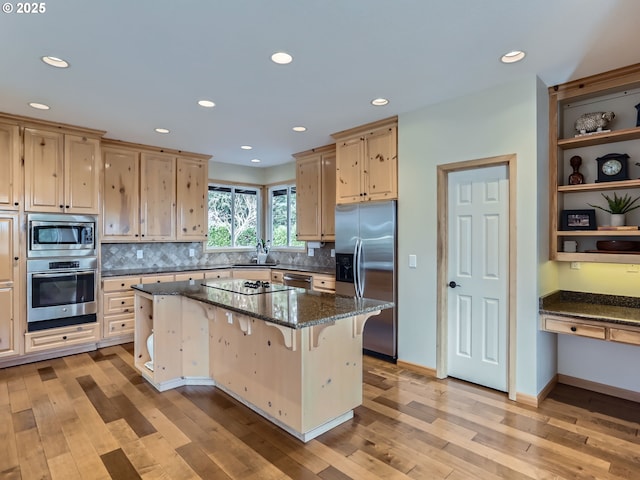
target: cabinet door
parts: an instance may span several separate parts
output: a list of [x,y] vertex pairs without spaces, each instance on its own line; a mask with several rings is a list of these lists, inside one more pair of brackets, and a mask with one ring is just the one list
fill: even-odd
[[175,240],[176,215],[175,211],[176,187],[175,181],[176,163],[175,157],[167,155],[152,153],[141,153],[140,225],[141,231],[141,239],[145,241],[162,240],[162,241]]
[[321,239],[324,241],[335,241],[335,217],[336,195],[336,153],[323,154],[321,166],[322,172],[322,180],[321,225]]
[[364,176],[366,200],[388,200],[397,198],[397,127],[390,127],[390,128],[373,132],[366,136],[366,161],[364,170]]
[[65,135],[64,155],[65,175],[65,213],[94,214],[99,214],[98,201],[100,162],[100,143],[98,139],[72,135]]
[[321,215],[320,211],[321,193],[321,155],[314,155],[309,157],[297,160],[296,165],[296,234],[298,240],[321,240]]
[[63,134],[41,130],[26,128],[24,132],[25,191],[25,207],[26,211],[49,212],[64,212],[64,201]]
[[207,228],[208,168],[206,162],[182,158],[177,158],[177,190],[176,194],[177,226],[176,236],[178,240],[191,241],[202,241],[206,238]]
[[0,165],[2,165],[3,173],[0,177],[0,209],[9,210],[17,210],[21,201],[22,187],[21,176],[20,159],[19,126],[0,123]]
[[363,201],[363,187],[361,179],[362,165],[364,158],[364,143],[360,137],[356,137],[338,143],[336,147],[336,204],[357,203]]
[[17,347],[16,335],[18,331],[19,319],[18,307],[19,303],[18,272],[18,221],[17,214],[0,214],[0,342],[0,356],[6,356],[17,354],[16,345]]
[[107,148],[103,149],[103,166],[104,170],[103,183],[103,240],[120,240],[133,241],[139,239],[139,154],[134,151]]

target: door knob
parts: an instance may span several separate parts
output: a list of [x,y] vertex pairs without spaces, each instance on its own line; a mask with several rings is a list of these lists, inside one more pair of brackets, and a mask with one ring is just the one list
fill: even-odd
[[461,285],[456,283],[455,281],[450,281],[448,284],[449,287],[452,288],[461,287]]

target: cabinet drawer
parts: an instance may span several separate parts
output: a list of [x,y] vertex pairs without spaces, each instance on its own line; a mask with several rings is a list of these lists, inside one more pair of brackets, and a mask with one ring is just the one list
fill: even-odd
[[329,292],[335,292],[335,278],[330,276],[319,276],[313,275],[313,290]]
[[116,292],[103,294],[103,306],[105,315],[134,312],[134,294],[132,290],[131,292]]
[[99,335],[99,327],[97,322],[90,324],[68,327],[47,330],[25,334],[25,352],[27,353],[59,348],[63,348],[84,343],[97,342]]
[[283,279],[284,273],[281,271],[272,271],[271,274],[271,281],[272,283],[283,284],[284,280]]
[[128,314],[114,315],[106,317],[104,317],[104,322],[106,323],[105,334],[106,337],[118,337],[120,336],[134,333],[135,318],[133,313]]
[[103,280],[103,292],[109,292],[126,290],[130,290],[132,285],[141,283],[140,277],[125,277],[121,278],[115,278],[107,279]]
[[605,339],[605,327],[583,324],[576,322],[555,319],[546,317],[545,320],[545,330],[553,332],[576,335],[599,339]]
[[627,343],[636,345],[640,345],[640,331],[635,331],[627,330],[616,328],[609,328],[610,336],[610,340],[613,341]]
[[214,279],[231,278],[232,274],[231,270],[213,270],[211,271],[205,272],[205,279]]
[[169,282],[173,282],[175,278],[176,277],[172,274],[170,275],[159,275],[153,276],[155,275],[143,276],[141,279],[141,283],[144,284],[160,283]]
[[233,269],[233,278],[240,279],[255,281],[270,281],[271,277],[271,269],[261,269],[243,268],[238,269]]
[[203,272],[191,272],[187,273],[175,274],[175,281],[201,280],[205,278]]

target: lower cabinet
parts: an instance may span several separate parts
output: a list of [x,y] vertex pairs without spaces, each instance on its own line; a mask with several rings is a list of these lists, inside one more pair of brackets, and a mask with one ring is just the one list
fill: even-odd
[[54,349],[60,349],[87,343],[95,343],[99,341],[100,335],[98,322],[92,323],[44,330],[25,334],[25,353],[32,353]]
[[134,330],[134,293],[130,286],[141,283],[141,277],[128,277],[116,277],[103,280],[102,284],[103,288],[102,297],[103,323],[102,339],[111,339],[125,336],[132,337]]
[[335,277],[330,275],[314,274],[313,277],[313,290],[322,292],[331,293],[335,293]]
[[213,270],[205,272],[205,279],[216,279],[231,278],[232,276],[232,271],[229,269],[221,269],[219,270]]
[[550,332],[580,336],[596,339],[636,345],[640,345],[640,327],[610,323],[599,322],[586,319],[581,319],[550,315],[541,315],[542,330]]
[[271,270],[267,268],[241,268],[239,269],[233,269],[233,278],[238,279],[242,279],[256,281],[271,281]]

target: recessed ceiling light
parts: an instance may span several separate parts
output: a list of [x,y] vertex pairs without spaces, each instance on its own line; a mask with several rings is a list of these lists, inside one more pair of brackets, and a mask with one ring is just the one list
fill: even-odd
[[44,56],[40,58],[43,62],[51,66],[58,68],[68,68],[70,64],[66,61],[57,57],[49,56]]
[[375,106],[384,106],[388,104],[389,102],[389,100],[384,98],[376,98],[371,101],[371,104]]
[[155,132],[162,134],[167,134],[171,131],[165,128],[154,128]]
[[208,100],[199,100],[198,103],[201,106],[207,108],[213,108],[215,105],[216,104],[212,101]]
[[35,109],[44,110],[49,110],[50,108],[48,105],[40,103],[34,102],[30,102],[29,105],[30,106]]
[[297,132],[304,132],[308,129],[306,127],[302,126],[296,126],[292,128],[292,129]]
[[259,163],[262,161],[259,159],[255,158],[250,161],[253,163]]
[[525,56],[525,52],[517,50],[513,50],[505,54],[501,57],[501,62],[504,63],[514,63],[522,60]]
[[274,63],[281,64],[288,64],[292,62],[293,58],[291,55],[285,52],[277,52],[273,54],[272,53],[271,59]]
[[249,145],[242,145],[240,148],[244,150],[251,150],[253,147]]

